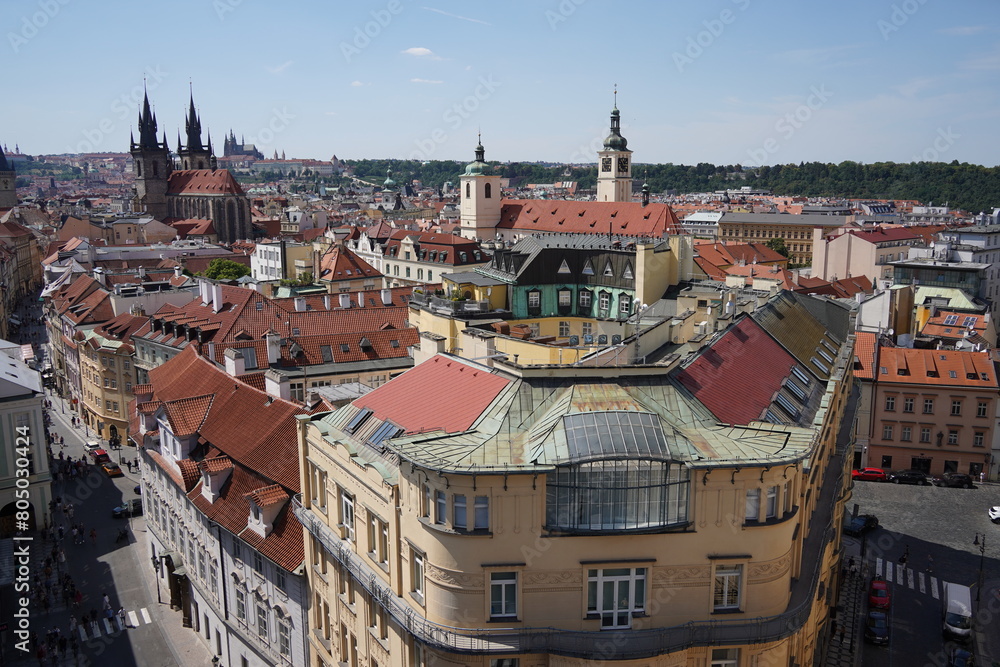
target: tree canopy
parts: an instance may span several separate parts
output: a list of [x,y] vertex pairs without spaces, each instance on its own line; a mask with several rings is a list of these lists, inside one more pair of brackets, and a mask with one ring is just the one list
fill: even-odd
[[204,273],[204,276],[210,279],[217,280],[236,280],[251,273],[251,269],[247,266],[231,260],[222,258],[212,259]]

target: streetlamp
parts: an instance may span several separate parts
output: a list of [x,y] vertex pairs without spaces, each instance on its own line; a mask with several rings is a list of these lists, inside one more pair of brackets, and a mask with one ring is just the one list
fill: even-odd
[[977,597],[976,596],[977,605],[980,601],[983,582],[984,560],[986,547],[986,534],[976,532],[973,544],[979,548],[981,555],[978,578]]
[[157,591],[157,599],[159,604],[162,604],[160,589],[159,584],[159,578],[161,566],[160,556],[155,555],[151,558],[155,574],[156,587]]

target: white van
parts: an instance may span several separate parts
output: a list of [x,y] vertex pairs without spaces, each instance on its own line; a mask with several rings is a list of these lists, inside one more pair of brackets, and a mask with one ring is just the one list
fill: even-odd
[[943,630],[944,634],[963,641],[971,638],[972,622],[972,615],[971,592],[970,587],[954,583],[944,582],[942,600]]

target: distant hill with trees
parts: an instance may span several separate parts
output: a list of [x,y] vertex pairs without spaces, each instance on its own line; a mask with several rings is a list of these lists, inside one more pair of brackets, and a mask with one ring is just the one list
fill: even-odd
[[[777,195],[789,195],[884,199],[910,199],[962,209],[975,213],[1000,207],[1000,167],[987,167],[954,161],[950,163],[931,162],[905,163],[883,162],[868,164],[846,161],[839,164],[816,162],[756,167],[702,163],[694,165],[656,164],[633,164],[633,175],[637,182],[647,181],[653,193],[673,191],[679,194],[720,190],[745,186],[770,190]],[[420,179],[425,186],[438,187],[450,180],[456,186],[466,163],[453,161],[371,160],[350,160],[357,177],[378,184],[384,180],[387,169],[392,168],[393,179],[400,183],[412,178]],[[576,181],[583,189],[596,187],[596,165],[584,167],[549,166],[539,163],[494,163],[495,172],[510,179],[514,185]]]

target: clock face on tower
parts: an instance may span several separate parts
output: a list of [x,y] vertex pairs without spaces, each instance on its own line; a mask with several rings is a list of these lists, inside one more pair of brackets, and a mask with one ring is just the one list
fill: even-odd
[[603,157],[602,160],[602,172],[610,172],[612,167],[612,157]]
[[629,166],[629,161],[627,157],[619,157],[617,163],[617,168],[619,173],[627,173]]

